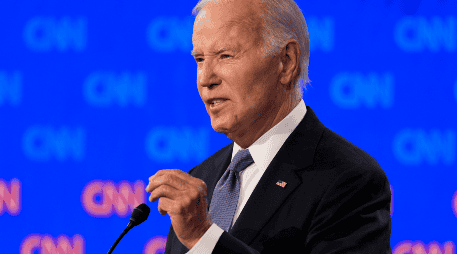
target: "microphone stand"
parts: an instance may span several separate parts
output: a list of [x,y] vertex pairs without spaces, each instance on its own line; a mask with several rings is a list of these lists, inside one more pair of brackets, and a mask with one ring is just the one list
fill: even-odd
[[124,230],[117,239],[114,243],[110,249],[107,254],[111,254],[117,245],[121,240],[129,231],[129,230],[133,228],[134,226],[132,222],[133,221],[130,221],[126,228]]

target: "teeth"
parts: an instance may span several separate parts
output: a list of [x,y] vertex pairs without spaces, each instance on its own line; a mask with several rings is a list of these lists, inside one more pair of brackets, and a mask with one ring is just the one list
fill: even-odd
[[210,104],[214,104],[213,105],[217,103],[221,102],[221,100],[216,100],[214,101]]

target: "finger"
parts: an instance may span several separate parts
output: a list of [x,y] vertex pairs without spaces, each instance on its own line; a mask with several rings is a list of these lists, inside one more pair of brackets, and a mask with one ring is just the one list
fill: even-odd
[[185,172],[178,169],[165,169],[157,171],[155,175],[153,175],[150,179],[155,177],[167,174],[171,174],[184,180],[193,178],[192,177],[192,176]]
[[179,190],[171,186],[165,185],[161,185],[161,186],[152,191],[150,196],[149,199],[150,202],[154,202],[158,199],[162,197],[166,197],[173,200],[177,199],[180,193],[179,194]]
[[206,183],[202,180],[198,178],[194,177],[187,173],[177,169],[173,169],[169,171],[175,175],[179,176],[184,179],[188,181],[187,182],[192,184],[196,187],[204,189],[205,193],[206,191]]
[[150,179],[147,180],[151,181],[151,180],[154,176],[164,174],[164,173],[166,174],[169,170],[173,170],[171,169],[163,169],[158,171],[155,173],[155,174],[148,178]]
[[189,188],[192,187],[187,185],[191,184],[181,178],[171,173],[163,173],[159,175],[155,175],[150,181],[146,189],[147,192],[151,192],[155,189],[162,185],[168,185],[173,187],[179,190],[184,190]]
[[167,214],[172,209],[174,201],[165,197],[163,197],[159,199],[158,205],[158,209],[160,214],[163,215]]
[[199,188],[204,188],[206,192],[206,184],[201,179],[197,178],[194,177],[189,174],[178,169],[169,169],[167,170],[161,170],[157,172],[155,176],[160,176],[166,174],[170,174],[180,178],[189,183]]
[[166,174],[167,171],[171,169],[163,169],[156,172],[156,173],[148,178],[148,181],[151,182],[154,178],[157,174],[158,175]]
[[149,183],[148,184],[145,190],[148,192],[151,192],[152,191],[151,188],[149,188],[151,184],[150,183],[154,180],[156,176],[160,176],[166,174],[169,169],[162,169],[164,170],[160,170],[155,173],[155,174],[148,178]]
[[152,179],[152,180],[148,185],[146,188],[147,193],[148,192],[152,192],[157,188],[162,185],[168,185],[175,188],[179,190],[184,190],[190,188],[191,186],[186,182],[180,178],[170,174],[163,174]]

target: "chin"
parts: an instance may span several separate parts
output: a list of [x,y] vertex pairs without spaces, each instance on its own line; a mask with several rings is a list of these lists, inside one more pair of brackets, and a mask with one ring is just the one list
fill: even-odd
[[212,127],[216,132],[221,133],[227,134],[227,133],[231,132],[229,126],[227,126],[227,123],[219,121],[215,123],[213,120],[211,121]]
[[215,129],[213,130],[219,133],[226,133],[227,131],[227,129],[220,126],[221,125],[216,125],[212,124],[212,128]]

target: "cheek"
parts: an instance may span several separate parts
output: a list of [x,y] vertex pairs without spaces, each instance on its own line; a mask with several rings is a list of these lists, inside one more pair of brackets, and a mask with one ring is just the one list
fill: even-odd
[[217,66],[217,73],[219,73],[220,77],[236,77],[234,76],[237,72],[237,67],[229,64],[222,64],[224,65]]
[[204,102],[203,100],[201,91],[202,91],[199,85],[198,87],[198,91],[201,101]]
[[239,79],[233,81],[234,86],[231,88],[237,103],[245,108],[245,110],[251,110],[256,107],[256,106],[262,99],[265,95],[265,85],[261,77],[251,70],[251,72],[247,72]]

